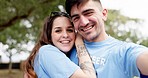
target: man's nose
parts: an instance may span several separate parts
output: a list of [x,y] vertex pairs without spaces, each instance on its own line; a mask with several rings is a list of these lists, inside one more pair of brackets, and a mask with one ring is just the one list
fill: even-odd
[[81,16],[80,19],[80,26],[86,26],[89,22],[88,18],[87,18],[83,16]]

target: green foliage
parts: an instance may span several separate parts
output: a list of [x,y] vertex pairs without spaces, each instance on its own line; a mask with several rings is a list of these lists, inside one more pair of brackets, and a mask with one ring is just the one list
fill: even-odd
[[[137,34],[136,29],[130,29],[130,26],[134,23],[135,24],[141,21],[142,21],[142,20],[134,18],[130,18],[126,16],[121,15],[120,11],[114,10],[109,10],[108,17],[108,18],[105,24],[106,24],[106,30],[108,34],[118,39],[125,41],[132,42],[144,45],[144,46],[148,46],[148,38],[144,39],[142,36],[142,38],[138,38],[138,32]],[[128,23],[131,24],[131,25],[127,25]],[[122,30],[119,29],[122,28]],[[128,31],[127,29],[128,27]]]
[[[33,41],[36,40],[37,35],[38,37],[38,32],[40,31],[44,18],[49,15],[51,11],[57,11],[59,10],[57,6],[59,3],[63,2],[64,5],[64,1],[62,0],[58,1],[60,0],[0,0],[0,32],[0,42],[4,43],[2,44],[7,44],[7,41],[10,40],[16,40],[16,43],[27,42],[31,39],[27,38],[33,36]],[[31,25],[31,27],[27,27],[26,25],[21,25],[22,21],[28,21]]]

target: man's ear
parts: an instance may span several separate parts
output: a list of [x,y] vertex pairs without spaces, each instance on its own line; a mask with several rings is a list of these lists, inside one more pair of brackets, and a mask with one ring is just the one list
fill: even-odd
[[103,15],[102,19],[105,21],[107,20],[108,9],[107,11],[107,9],[103,9],[102,13]]

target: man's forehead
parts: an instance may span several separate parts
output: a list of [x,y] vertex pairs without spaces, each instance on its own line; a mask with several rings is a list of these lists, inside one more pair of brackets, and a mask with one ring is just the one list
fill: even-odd
[[89,0],[87,0],[84,2],[79,4],[75,4],[71,9],[71,14],[73,14],[78,11],[82,11],[83,10],[85,5],[86,5]]
[[77,14],[79,9],[77,5],[74,5],[71,9],[71,17],[73,14]]
[[81,13],[86,10],[96,5],[92,0],[88,0],[88,1],[82,4],[77,5],[75,4],[71,9],[71,15],[76,14],[80,12]]

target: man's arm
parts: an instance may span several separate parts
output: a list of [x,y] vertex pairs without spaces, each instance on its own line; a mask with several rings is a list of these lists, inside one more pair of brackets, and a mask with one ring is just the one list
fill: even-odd
[[141,73],[141,74],[146,75],[148,75],[148,51],[146,51],[144,52],[138,56],[137,61],[137,65]]

